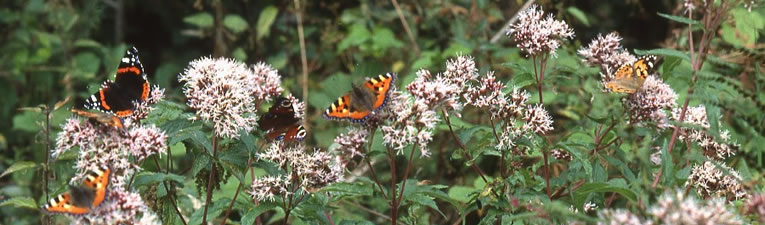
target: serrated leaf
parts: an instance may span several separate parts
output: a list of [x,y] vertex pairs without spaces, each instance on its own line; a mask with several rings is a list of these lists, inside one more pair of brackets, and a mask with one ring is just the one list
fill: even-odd
[[255,221],[258,216],[268,211],[277,209],[279,207],[275,204],[270,202],[260,202],[257,207],[251,208],[242,216],[241,223],[243,225],[247,225],[254,224]]
[[453,187],[449,188],[448,195],[450,198],[460,202],[465,203],[469,202],[471,199],[471,195],[475,193],[475,192],[479,190],[473,187],[463,186],[451,186]]
[[690,62],[690,56],[686,53],[688,52],[677,51],[679,50],[662,48],[660,49],[653,49],[647,50],[635,49],[634,51],[636,54],[643,55],[649,54],[665,56],[672,56],[680,58],[689,62]]
[[594,193],[614,192],[619,194],[629,200],[633,202],[637,200],[637,194],[631,190],[626,188],[616,186],[612,184],[608,183],[600,182],[595,183],[586,183],[584,184],[574,192],[574,204],[578,206],[579,205],[583,205],[586,198],[589,194]]
[[695,20],[690,19],[685,17],[671,15],[658,12],[657,13],[658,15],[662,17],[666,18],[670,20],[685,24],[695,25],[699,24],[699,22]]
[[32,133],[40,131],[40,127],[36,122],[41,120],[45,117],[39,113],[28,111],[23,112],[23,113],[14,115],[12,120],[13,122],[13,129],[16,130],[24,131]]
[[171,173],[167,173],[169,174],[145,171],[136,175],[133,185],[139,187],[145,185],[153,184],[158,183],[165,181],[170,181],[174,182],[182,187],[184,180],[183,176]]
[[209,13],[205,12],[201,12],[187,17],[186,17],[182,20],[186,23],[192,24],[202,28],[208,28],[213,26],[213,20],[214,22],[213,16]]
[[423,194],[417,193],[411,195],[405,196],[404,200],[409,201],[409,202],[421,205],[428,207],[436,211],[440,214],[445,218],[446,218],[445,214],[443,214],[436,204],[432,197]]
[[268,36],[270,32],[270,28],[275,20],[278,14],[278,8],[272,5],[268,5],[261,12],[258,19],[256,27],[256,40],[260,40],[264,37]]
[[373,183],[361,182],[348,183],[344,182],[340,182],[332,184],[321,189],[320,192],[327,192],[332,193],[333,197],[339,198],[344,197],[351,197],[372,196],[376,188]]
[[3,177],[7,175],[12,173],[30,169],[35,169],[38,165],[37,163],[29,161],[17,161],[19,162],[15,162],[7,169],[1,174],[0,173],[0,177]]
[[14,197],[7,200],[0,202],[0,207],[7,206],[15,207],[18,208],[22,208],[37,209],[38,207],[34,199],[33,199],[29,197]]

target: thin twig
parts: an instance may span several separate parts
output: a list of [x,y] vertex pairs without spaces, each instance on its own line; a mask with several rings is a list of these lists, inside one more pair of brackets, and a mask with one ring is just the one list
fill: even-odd
[[490,43],[494,44],[495,43],[497,42],[502,35],[507,33],[511,25],[517,20],[520,13],[524,11],[532,5],[535,1],[536,0],[527,0],[525,4],[511,17],[495,35],[490,39]]
[[[165,189],[168,195],[175,210],[183,224],[185,225],[187,224],[183,217],[183,216],[177,205],[174,196],[175,191],[171,192],[169,188],[168,189],[167,181],[163,180],[162,182]],[[153,158],[156,166],[157,166],[157,169],[161,171],[161,168],[158,160],[156,154]]]
[[396,203],[396,171],[395,154],[392,149],[388,148],[387,149],[387,153],[389,161],[389,163],[391,167],[391,183],[390,181],[391,189],[391,199],[390,197],[391,213],[392,225],[397,225],[398,207]]
[[238,186],[234,196],[224,216],[222,221],[221,221],[220,225],[225,225],[227,219],[230,213],[243,185],[241,182]]
[[[459,139],[454,132],[452,127],[450,121],[448,114],[445,110],[442,109],[442,113],[449,128],[450,132],[451,135],[457,144],[463,151],[462,153],[465,158],[470,161],[473,161],[472,157],[468,154],[467,149],[464,145]],[[484,173],[475,163],[471,163],[471,167],[478,173],[484,182],[488,183],[488,179],[486,179]]]
[[[43,169],[43,189],[46,201],[49,202],[48,191],[48,185],[49,185],[48,181],[50,162],[51,147],[50,140],[50,123],[51,109],[48,105],[44,106],[45,118],[45,144],[46,148],[45,153],[45,165]],[[50,224],[50,215],[43,213],[43,224]]]
[[397,0],[391,0],[395,8],[398,15],[400,21],[405,30],[410,41],[414,51],[417,56],[421,55],[420,54],[420,51],[415,39],[414,35],[409,26],[407,20],[406,20],[398,3]]
[[410,169],[412,164],[414,152],[415,152],[415,147],[418,146],[418,143],[414,143],[412,147],[409,158],[407,162],[407,166],[403,177],[402,178],[402,186],[400,189],[400,193],[397,202],[399,206],[401,202],[402,201],[405,188]]
[[211,200],[212,194],[212,186],[213,178],[216,172],[215,159],[216,161],[218,140],[217,135],[215,131],[213,131],[212,134],[212,143],[213,153],[210,166],[211,166],[210,173],[208,177],[207,189],[207,193],[206,197],[205,206],[203,213],[202,224],[207,224],[206,220],[207,218],[207,213],[209,205]]
[[[302,100],[304,104],[308,104],[308,70],[306,48],[304,34],[303,26],[302,9],[300,4],[300,0],[294,0],[297,22],[298,28],[297,26],[299,41],[301,58],[302,72],[302,78],[301,82],[302,90]],[[306,130],[310,130],[308,120],[303,120],[302,124]]]

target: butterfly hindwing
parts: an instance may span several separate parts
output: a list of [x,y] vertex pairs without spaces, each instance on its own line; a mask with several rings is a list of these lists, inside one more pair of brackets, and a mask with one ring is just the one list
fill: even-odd
[[306,131],[300,123],[300,118],[296,117],[294,105],[291,99],[279,97],[269,109],[267,113],[260,118],[258,122],[260,129],[266,132],[265,137],[270,140],[275,140],[287,142],[298,141],[302,141],[305,137],[307,133]]
[[76,109],[71,109],[71,113],[72,112],[76,114],[87,118],[91,121],[94,121],[102,124],[120,129],[124,127],[122,119],[114,115],[106,113],[100,112],[92,112]]
[[146,78],[146,74],[142,65],[138,57],[138,51],[134,46],[126,51],[125,55],[121,60],[114,81],[106,81],[98,91],[89,97],[86,101],[85,107],[89,109],[97,109],[106,112],[113,113],[119,117],[125,117],[131,115],[134,107],[133,101],[145,101],[148,97],[150,91],[150,87]]
[[385,106],[388,100],[389,92],[391,90],[397,76],[392,73],[387,73],[369,79],[361,87],[355,87],[348,93],[340,97],[328,107],[324,114],[325,117],[331,119],[343,120],[343,119],[361,123],[367,119],[369,115]]
[[640,88],[647,77],[648,76],[655,73],[657,68],[662,62],[662,58],[654,55],[646,55],[641,57],[633,63],[623,65],[615,72],[611,81],[605,83],[605,87],[612,92],[621,93],[627,93],[631,94],[636,92]]
[[78,186],[70,187],[70,190],[51,199],[47,204],[42,207],[42,210],[49,213],[61,213],[77,215],[87,214],[92,209],[99,206],[107,197],[110,177],[112,172],[110,168],[103,166],[97,170],[88,172],[82,186]]

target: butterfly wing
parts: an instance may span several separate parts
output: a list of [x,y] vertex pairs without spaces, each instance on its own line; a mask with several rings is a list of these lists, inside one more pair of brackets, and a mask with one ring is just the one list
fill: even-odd
[[42,207],[42,211],[50,213],[62,213],[79,215],[88,213],[91,209],[88,207],[76,206],[74,203],[72,194],[69,192],[61,194],[56,197],[51,199],[47,204]]
[[[387,73],[370,79],[359,89],[355,89],[351,92],[340,97],[334,102],[330,106],[325,112],[324,116],[329,119],[334,119],[339,120],[346,119],[355,122],[364,122],[372,112],[381,109],[387,102],[388,98],[388,94],[394,81],[395,81],[396,75],[392,73]],[[371,109],[366,109],[369,107],[357,107],[361,104],[356,104],[352,101],[358,101],[371,102]],[[363,91],[372,94],[355,94],[359,91]],[[369,99],[354,99],[350,96],[354,96],[357,98],[371,98]]]
[[138,57],[138,53],[137,48],[133,47],[128,50],[122,59],[118,68],[114,82],[108,81],[103,84],[101,89],[92,95],[86,101],[85,107],[89,109],[98,109],[102,111],[114,113],[119,117],[125,117],[132,114],[133,106],[133,101],[145,101],[149,94],[150,88],[144,69]]
[[258,122],[260,129],[269,133],[276,130],[281,131],[286,126],[294,124],[298,122],[300,118],[296,118],[295,115],[294,109],[292,105],[292,101],[283,97],[279,97],[269,109],[268,113],[261,117]]
[[285,142],[302,141],[306,136],[307,132],[304,128],[303,126],[298,123],[296,123],[284,130],[284,132],[280,133],[273,138],[276,140],[280,140]]
[[102,167],[97,170],[89,172],[86,178],[83,182],[83,187],[74,187],[69,191],[53,198],[45,205],[42,208],[43,211],[50,213],[63,213],[67,214],[80,215],[88,213],[91,209],[100,205],[105,199],[107,195],[107,189],[109,182],[111,170],[107,167]]
[[110,168],[103,166],[97,170],[89,172],[86,178],[83,182],[84,186],[95,190],[95,195],[92,202],[91,207],[96,207],[102,203],[105,199],[107,195],[108,187],[110,179],[111,172],[112,172]]
[[605,84],[605,87],[612,92],[621,93],[635,93],[642,85],[648,75],[655,73],[656,68],[661,62],[661,58],[653,55],[647,55],[641,57],[633,63],[631,64],[622,65],[615,73],[613,79]]
[[71,111],[80,116],[88,118],[92,121],[95,121],[102,124],[120,129],[124,128],[124,126],[121,118],[110,114],[98,112],[92,112],[76,109],[71,109]]

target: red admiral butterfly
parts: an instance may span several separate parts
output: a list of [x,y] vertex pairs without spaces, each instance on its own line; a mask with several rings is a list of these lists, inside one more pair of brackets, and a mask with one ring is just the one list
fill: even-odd
[[70,190],[53,198],[45,205],[41,208],[44,212],[53,213],[66,213],[76,215],[86,214],[94,208],[98,207],[106,198],[110,179],[111,171],[109,167],[102,166],[97,170],[89,172],[82,186],[70,186]]
[[87,118],[93,122],[97,122],[102,124],[120,129],[124,128],[122,119],[118,117],[111,114],[99,112],[92,112],[76,109],[71,109],[71,112],[75,113],[79,115]]
[[366,81],[363,86],[358,86],[354,85],[351,91],[343,96],[338,98],[336,102],[332,103],[329,108],[325,111],[324,116],[329,119],[333,119],[337,120],[346,119],[358,123],[363,123],[371,115],[376,111],[384,107],[388,100],[389,92],[395,81],[396,75],[392,73],[388,73],[371,78]]
[[258,121],[260,129],[266,131],[266,138],[270,140],[281,140],[286,142],[295,141],[302,141],[308,133],[300,123],[300,118],[296,118],[295,110],[292,99],[280,97],[275,102],[269,109],[267,113]]
[[132,114],[134,107],[134,102],[139,101],[145,101],[149,94],[150,88],[144,69],[138,57],[138,51],[134,46],[126,51],[126,55],[122,58],[118,68],[114,82],[110,81],[104,82],[98,92],[90,96],[86,101],[85,107],[89,109],[97,109],[106,112],[112,113],[119,117],[126,117]]

